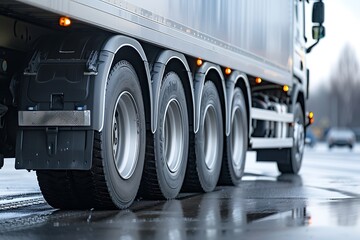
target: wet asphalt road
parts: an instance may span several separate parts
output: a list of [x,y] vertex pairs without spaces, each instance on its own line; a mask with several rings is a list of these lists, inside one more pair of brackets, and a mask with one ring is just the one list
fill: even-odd
[[245,170],[246,174],[240,187],[218,187],[215,192],[204,194],[181,195],[179,199],[170,201],[137,201],[130,209],[121,211],[57,211],[48,206],[39,192],[34,173],[13,170],[13,160],[7,160],[4,167],[0,172],[0,239],[70,239],[117,239],[121,240],[144,239],[257,239],[360,239],[360,145],[352,151],[345,149],[335,149],[329,152],[324,144],[319,144],[315,148],[306,150],[302,169],[300,175],[279,175],[275,163],[255,163],[250,153]]

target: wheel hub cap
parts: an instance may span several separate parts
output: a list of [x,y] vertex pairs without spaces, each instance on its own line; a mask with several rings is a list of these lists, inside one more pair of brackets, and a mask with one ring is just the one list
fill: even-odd
[[232,120],[231,136],[231,140],[232,158],[232,163],[235,170],[240,171],[242,164],[242,160],[244,141],[244,137],[243,139],[244,134],[242,126],[241,117],[241,113],[239,108],[237,108],[234,112]]
[[182,116],[179,104],[176,99],[171,99],[168,104],[165,111],[165,118],[163,126],[163,131],[162,135],[163,141],[163,154],[165,157],[167,166],[171,173],[177,173],[179,169],[181,164],[183,151],[184,147],[184,135],[183,130]]
[[137,163],[138,159],[139,151],[140,135],[139,137],[140,130],[137,106],[133,97],[129,92],[125,91],[126,92],[121,93],[117,100],[113,114],[112,127],[112,142],[113,158],[118,172],[120,176],[124,179],[129,179],[133,174],[136,168]]
[[301,159],[301,156],[304,150],[304,145],[305,133],[304,126],[298,121],[296,121],[294,127],[294,142],[296,151],[295,158],[296,156],[296,160],[298,163]]
[[205,111],[204,124],[203,122],[204,128],[204,147],[205,159],[205,163],[207,167],[210,171],[214,170],[215,165],[218,155],[218,150],[219,144],[218,142],[219,130],[217,127],[217,119],[215,109],[213,105],[209,105],[206,109]]

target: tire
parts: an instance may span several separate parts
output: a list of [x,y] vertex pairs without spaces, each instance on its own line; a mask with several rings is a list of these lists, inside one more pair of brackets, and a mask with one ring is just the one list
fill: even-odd
[[305,143],[305,130],[304,115],[300,104],[296,103],[295,107],[294,118],[294,125],[291,132],[293,140],[293,147],[289,151],[286,158],[278,162],[277,163],[278,168],[281,173],[286,173],[297,174],[300,170],[301,167]]
[[218,182],[221,168],[221,162],[223,154],[223,145],[224,137],[223,122],[220,99],[216,88],[213,82],[207,81],[204,86],[201,99],[200,114],[200,124],[199,129],[195,136],[191,141],[194,141],[194,144],[190,144],[190,153],[188,166],[183,191],[188,192],[198,192],[196,191],[210,192],[214,190]]
[[185,92],[181,81],[178,75],[173,72],[169,72],[164,77],[160,92],[157,130],[153,135],[148,134],[145,169],[144,170],[144,175],[141,186],[141,191],[140,196],[153,199],[171,199],[176,197],[180,191],[184,180],[187,163],[189,143],[189,134],[188,113]]
[[243,94],[240,88],[235,88],[230,111],[231,111],[231,128],[230,135],[226,137],[225,144],[224,158],[223,159],[220,177],[219,181],[219,185],[231,185],[238,186],[244,173],[245,161],[248,144],[248,125],[246,108],[245,101]]
[[[52,171],[44,170],[37,170],[36,173],[40,188],[44,197],[48,204],[54,208],[61,209],[89,209],[92,207],[93,203],[91,198],[88,198],[89,188],[93,184],[85,183],[82,187],[74,183],[75,178],[74,173],[77,171],[64,171],[50,170]],[[84,177],[85,181],[91,181],[91,178]],[[77,181],[81,180],[78,177]]]
[[135,70],[128,61],[119,61],[112,69],[108,78],[105,101],[105,113],[104,126],[102,132],[95,132],[94,140],[92,168],[88,171],[37,171],[39,184],[45,198],[52,207],[64,209],[87,209],[91,208],[102,209],[124,209],[131,205],[135,198],[139,187],[143,170],[145,151],[146,136],[145,119],[145,114],[140,83]]

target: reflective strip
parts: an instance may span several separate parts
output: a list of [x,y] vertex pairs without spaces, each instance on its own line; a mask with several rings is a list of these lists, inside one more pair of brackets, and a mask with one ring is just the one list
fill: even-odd
[[19,111],[18,119],[19,121],[19,126],[78,126],[91,126],[91,113],[89,109],[84,111]]

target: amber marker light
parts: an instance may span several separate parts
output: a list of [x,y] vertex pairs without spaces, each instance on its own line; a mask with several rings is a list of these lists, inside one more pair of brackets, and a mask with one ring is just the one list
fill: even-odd
[[259,77],[258,76],[255,80],[256,85],[257,84],[261,84],[262,83],[262,79]]
[[202,59],[198,58],[196,62],[196,64],[199,68],[203,63]]
[[311,124],[315,123],[314,122],[314,113],[313,112],[309,112],[308,117],[310,125]]
[[289,90],[289,86],[288,85],[284,85],[283,87],[283,91],[286,92],[290,91]]
[[228,75],[230,75],[232,71],[230,68],[226,68],[225,70],[225,74]]
[[306,124],[306,128],[307,127],[312,124],[313,124],[315,120],[314,117],[314,113],[312,112],[308,112],[307,115],[307,120],[308,120]]
[[313,112],[309,112],[309,118],[314,118],[314,113]]
[[67,17],[60,17],[59,21],[59,25],[63,27],[69,27],[71,24],[71,19]]

